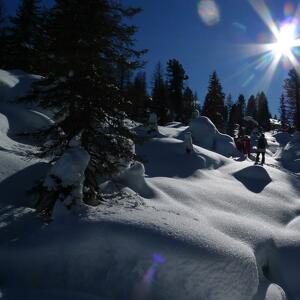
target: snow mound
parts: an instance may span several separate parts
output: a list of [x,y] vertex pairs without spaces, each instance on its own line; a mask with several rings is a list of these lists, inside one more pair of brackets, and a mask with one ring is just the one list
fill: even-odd
[[65,200],[63,196],[62,199],[67,206],[76,203],[80,204],[82,199],[83,193],[83,184],[85,177],[85,171],[89,162],[90,157],[86,150],[83,149],[79,141],[80,137],[76,135],[69,143],[69,147],[57,162],[53,165],[48,174],[44,182],[44,186],[46,187],[49,192],[54,192],[59,191],[63,189],[69,189],[68,193]]
[[285,146],[281,154],[282,163],[284,167],[296,173],[300,173],[300,132],[296,132],[293,136],[292,140]]
[[0,113],[0,150],[5,151],[12,151],[10,152],[16,151],[16,152],[26,148],[25,145],[21,145],[17,143],[8,137],[9,128],[9,124],[8,120],[5,115],[4,115]]
[[281,287],[275,284],[272,284],[268,287],[266,295],[265,300],[287,300],[285,292],[283,291]]
[[[111,300],[115,299],[192,300],[196,299],[215,300],[282,300],[286,298],[296,300],[300,298],[299,279],[300,260],[299,256],[300,242],[299,227],[300,204],[299,199],[300,185],[297,177],[281,169],[267,165],[263,168],[249,160],[235,161],[215,152],[215,148],[218,138],[227,145],[231,141],[219,135],[216,130],[211,130],[213,151],[193,144],[193,153],[186,153],[185,134],[189,129],[178,122],[158,129],[158,135],[137,146],[137,153],[146,160],[142,163],[134,163],[124,168],[118,178],[113,178],[120,187],[111,195],[105,195],[99,207],[85,207],[78,213],[64,215],[48,225],[42,224],[28,208],[10,208],[11,205],[27,199],[24,195],[27,187],[32,186],[33,178],[40,178],[42,173],[47,171],[35,161],[29,167],[23,156],[0,150],[0,293],[3,299],[44,299],[70,299],[75,300],[98,299]],[[81,186],[88,157],[82,150],[77,140],[73,140],[67,152],[48,173],[59,179],[64,186]],[[4,137],[10,126],[4,117],[0,120]],[[57,213],[62,212],[64,204],[58,201]]]
[[233,138],[227,135],[220,133],[212,122],[206,117],[202,116],[198,118],[191,121],[190,126],[190,131],[192,132],[193,140],[194,144],[207,149],[218,153],[227,157],[235,156],[239,156],[238,150],[236,148]]
[[133,190],[133,191],[146,198],[151,197],[152,193],[152,192],[145,180],[145,169],[143,164],[139,162],[134,162],[128,167],[124,170],[118,175],[117,180],[125,186],[126,186]]
[[14,101],[18,98],[26,95],[30,88],[33,82],[39,80],[42,76],[28,74],[24,72],[19,70],[6,71],[0,69],[0,102]]

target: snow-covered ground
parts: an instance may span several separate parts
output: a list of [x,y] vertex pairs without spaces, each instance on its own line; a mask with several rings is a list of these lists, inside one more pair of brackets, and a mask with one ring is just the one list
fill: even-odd
[[[265,167],[257,166],[249,159],[228,158],[207,149],[194,145],[194,153],[185,153],[184,135],[188,128],[176,123],[159,128],[159,136],[151,139],[136,150],[147,162],[143,165],[136,163],[117,181],[106,183],[107,196],[99,207],[82,206],[76,211],[67,211],[60,203],[54,212],[55,220],[47,226],[36,217],[25,192],[49,169],[45,163],[35,160],[27,161],[23,152],[34,151],[34,147],[14,141],[9,129],[16,124],[23,130],[27,128],[27,119],[21,114],[7,116],[0,106],[0,299],[8,300],[41,299],[88,300],[151,299],[251,300],[300,299],[299,271],[300,263],[300,180],[298,175],[287,170],[277,161],[290,138],[268,132],[266,136],[270,146]],[[37,116],[31,110],[21,107],[24,112]]]

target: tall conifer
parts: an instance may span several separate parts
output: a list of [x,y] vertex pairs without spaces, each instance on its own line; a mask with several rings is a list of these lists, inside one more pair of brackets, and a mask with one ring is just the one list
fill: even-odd
[[202,111],[202,115],[206,116],[207,117],[215,124],[219,131],[224,132],[225,126],[224,113],[225,115],[225,106],[224,102],[225,96],[220,82],[216,72],[212,72],[214,73],[210,76],[209,83],[208,92],[205,99]]
[[127,128],[125,120],[127,116],[125,112],[132,111],[132,106],[120,90],[115,70],[121,64],[129,69],[133,69],[139,65],[139,59],[143,52],[134,50],[134,35],[137,29],[123,20],[138,13],[139,9],[125,7],[118,2],[106,0],[91,0],[87,1],[75,0],[57,0],[49,14],[46,27],[47,45],[42,57],[49,69],[47,76],[34,84],[32,93],[28,95],[27,100],[34,100],[44,108],[54,110],[59,121],[43,133],[53,140],[45,146],[42,154],[54,156],[54,160],[59,158],[68,146],[69,141],[75,136],[80,136],[81,145],[91,156],[90,162],[85,172],[84,193],[84,200],[88,200],[90,196],[99,193],[99,188],[95,178],[99,175],[109,175],[117,171],[121,162],[133,160],[132,144],[129,140],[135,138],[134,134]]

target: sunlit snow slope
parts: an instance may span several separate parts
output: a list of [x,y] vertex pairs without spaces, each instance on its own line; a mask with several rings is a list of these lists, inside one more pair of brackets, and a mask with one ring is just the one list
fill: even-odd
[[[300,300],[299,272],[300,268],[300,181],[298,176],[280,166],[274,156],[283,146],[273,134],[267,134],[269,143],[273,145],[265,167],[255,166],[251,160],[228,158],[195,145],[195,153],[186,155],[183,140],[187,128],[178,123],[159,128],[160,135],[137,147],[137,152],[145,158],[145,180],[141,176],[144,170],[139,163],[119,182],[106,182],[106,190],[115,193],[106,195],[101,205],[95,208],[82,206],[78,212],[70,212],[57,204],[52,224],[45,225],[35,217],[33,209],[27,209],[28,199],[24,192],[45,170],[45,166],[37,161],[25,162],[24,154],[11,151],[12,147],[24,147],[6,136],[10,126],[2,113],[0,121],[0,143],[4,142],[8,150],[0,150],[0,190],[8,195],[3,200],[1,192],[0,211],[0,292],[3,300],[44,299],[104,299],[109,300],[130,299],[173,300],[192,299],[199,300],[287,299]],[[22,122],[17,117],[10,122]]]

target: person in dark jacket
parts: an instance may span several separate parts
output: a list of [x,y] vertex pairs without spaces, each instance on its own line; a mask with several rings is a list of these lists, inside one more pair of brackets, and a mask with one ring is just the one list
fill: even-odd
[[256,163],[259,163],[260,154],[262,154],[262,159],[261,164],[263,165],[265,162],[265,155],[267,146],[267,142],[263,133],[262,133],[258,140],[257,145],[257,150]]

